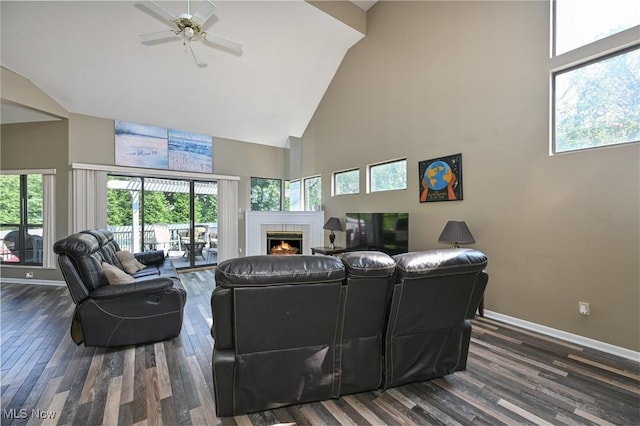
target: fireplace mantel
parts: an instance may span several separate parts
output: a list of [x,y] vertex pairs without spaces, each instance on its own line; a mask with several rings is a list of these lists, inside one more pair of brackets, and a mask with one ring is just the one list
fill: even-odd
[[311,254],[311,247],[324,246],[324,233],[323,229],[324,221],[324,212],[269,212],[247,211],[245,214],[245,222],[246,226],[245,235],[245,250],[247,256],[266,254],[266,233],[269,231],[295,231],[303,233],[303,254]]

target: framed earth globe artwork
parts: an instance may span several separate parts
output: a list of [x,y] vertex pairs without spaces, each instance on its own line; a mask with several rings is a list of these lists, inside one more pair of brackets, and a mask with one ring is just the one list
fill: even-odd
[[455,154],[444,157],[421,161],[418,163],[419,173],[419,202],[455,201],[463,199],[462,154]]

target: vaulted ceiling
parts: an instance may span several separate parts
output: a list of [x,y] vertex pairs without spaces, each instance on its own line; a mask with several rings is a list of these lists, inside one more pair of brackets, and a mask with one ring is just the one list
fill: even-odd
[[[217,137],[276,146],[286,146],[288,137],[302,135],[347,51],[362,38],[364,34],[307,2],[298,0],[282,1],[216,1],[217,11],[202,30],[242,43],[242,54],[211,45],[202,45],[201,54],[208,66],[202,67],[196,64],[189,49],[179,39],[143,44],[138,35],[168,29],[167,24],[140,1],[14,1],[0,1],[1,25],[0,65],[28,79],[71,113],[130,121],[210,134]],[[176,16],[187,11],[187,1],[160,1],[159,5]],[[353,1],[363,11],[372,6],[375,1]],[[16,113],[3,106],[3,116]],[[193,1],[192,14],[202,1]]]

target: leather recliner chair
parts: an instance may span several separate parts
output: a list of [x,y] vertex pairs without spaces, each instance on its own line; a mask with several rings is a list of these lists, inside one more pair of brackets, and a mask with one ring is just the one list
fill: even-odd
[[102,261],[118,266],[119,262],[115,254],[120,249],[109,230],[90,230],[71,235],[54,244],[54,251],[58,256],[58,262],[69,291],[76,306],[71,327],[71,337],[77,345],[105,347],[123,346],[155,342],[178,336],[181,330],[186,293],[184,289],[175,287],[179,280],[175,275],[175,270],[166,263],[162,252],[144,252],[137,255],[137,259],[148,266],[133,275],[136,281],[128,284],[109,285],[102,268]]
[[484,270],[487,264],[487,258],[482,252],[471,249],[443,249],[401,254],[393,257],[396,262],[396,278],[385,337],[385,373],[384,388],[443,376],[458,371],[465,370],[471,333],[470,319],[474,317],[487,284],[488,276]]
[[364,255],[350,253],[345,264],[337,257],[315,255],[277,256],[254,256],[221,262],[216,269],[216,286],[211,299],[214,322],[212,332],[215,341],[212,361],[217,415],[222,417],[337,397],[343,394],[374,389],[380,385],[382,377],[382,340],[387,302],[394,266],[393,259],[382,253],[368,252]]

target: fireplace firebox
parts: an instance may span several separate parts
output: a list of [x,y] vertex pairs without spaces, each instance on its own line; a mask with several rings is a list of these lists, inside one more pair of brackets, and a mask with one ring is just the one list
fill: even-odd
[[267,246],[267,254],[272,255],[278,255],[301,254],[303,251],[303,232],[281,231],[267,231],[266,235],[267,241],[266,248]]

